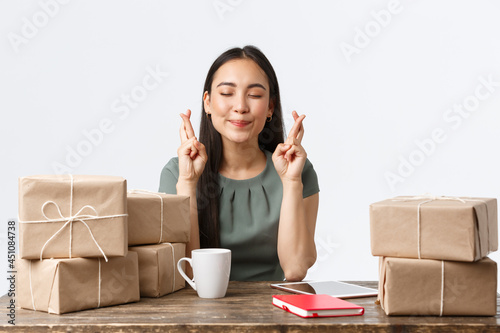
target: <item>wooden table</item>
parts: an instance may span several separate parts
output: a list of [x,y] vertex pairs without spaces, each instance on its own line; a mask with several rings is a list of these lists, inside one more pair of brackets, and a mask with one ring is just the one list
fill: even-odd
[[[500,332],[500,319],[498,314],[494,317],[418,317],[414,316],[394,317],[386,316],[380,306],[375,304],[375,296],[349,300],[364,307],[366,313],[362,316],[304,319],[280,309],[272,305],[272,294],[287,294],[270,288],[268,282],[231,282],[226,297],[221,299],[200,299],[190,287],[159,299],[143,298],[140,302],[111,307],[83,311],[61,315],[56,315],[20,309],[16,309],[16,326],[7,324],[7,305],[10,299],[5,296],[0,298],[1,317],[0,332],[178,332],[326,332],[331,331],[344,332]],[[352,282],[360,285],[376,288],[376,282]]]

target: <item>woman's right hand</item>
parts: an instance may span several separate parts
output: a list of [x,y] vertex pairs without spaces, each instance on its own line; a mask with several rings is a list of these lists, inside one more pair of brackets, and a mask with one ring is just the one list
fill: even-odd
[[177,151],[179,160],[179,181],[185,182],[187,184],[196,186],[197,182],[203,171],[206,163],[208,159],[205,147],[202,143],[197,140],[190,120],[191,112],[188,108],[186,114],[180,114],[182,121],[180,129],[180,134],[181,144]]

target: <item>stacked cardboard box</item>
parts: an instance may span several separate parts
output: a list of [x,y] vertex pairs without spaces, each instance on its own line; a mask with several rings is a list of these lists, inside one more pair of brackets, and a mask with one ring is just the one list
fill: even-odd
[[160,297],[184,288],[185,281],[178,271],[176,265],[180,258],[184,257],[186,253],[186,244],[189,240],[190,234],[190,200],[188,196],[172,195],[141,190],[133,190],[128,193],[127,200],[129,219],[129,241],[129,251],[138,253],[139,263],[140,294],[144,297]]
[[104,176],[55,176],[46,175],[19,178],[19,196],[20,250],[17,262],[19,277],[19,307],[58,314],[97,307],[127,303],[140,300],[137,254],[127,252],[127,223],[126,180],[120,177]]
[[486,256],[498,249],[497,200],[489,198],[425,197],[399,197],[375,203],[370,206],[371,242],[372,255],[380,257],[379,301],[387,315],[479,315],[492,316],[496,314],[497,267],[495,262]]
[[[19,178],[19,195],[20,251],[16,262],[19,274],[19,307],[58,314],[105,306],[116,305],[140,300],[140,295],[157,297],[184,288],[184,281],[176,271],[176,262],[185,255],[185,245],[189,240],[190,231],[189,210],[189,197],[175,196],[143,191],[127,194],[126,180],[120,177],[107,176],[45,175]],[[154,245],[127,247],[131,245],[159,243]]]

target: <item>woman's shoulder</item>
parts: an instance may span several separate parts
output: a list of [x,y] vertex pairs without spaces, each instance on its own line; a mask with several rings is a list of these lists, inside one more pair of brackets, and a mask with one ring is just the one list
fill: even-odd
[[166,170],[177,169],[177,173],[178,171],[179,161],[178,157],[173,157],[166,163],[163,169]]
[[320,191],[318,177],[313,165],[309,159],[306,160],[302,173],[303,191],[303,197],[305,198],[312,195],[317,193]]
[[173,157],[166,163],[162,170],[162,174],[165,173],[172,173],[177,178],[178,178],[179,172],[179,162],[178,157]]
[[170,159],[161,171],[160,180],[159,192],[162,192],[172,194],[176,194],[176,186],[179,175],[179,167],[178,156]]

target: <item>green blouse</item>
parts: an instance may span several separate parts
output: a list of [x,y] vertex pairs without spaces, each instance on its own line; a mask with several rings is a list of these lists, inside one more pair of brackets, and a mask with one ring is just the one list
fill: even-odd
[[[236,180],[227,178],[219,174],[220,196],[219,212],[220,236],[221,247],[230,249],[232,253],[231,280],[264,280],[275,281],[284,279],[284,273],[280,266],[277,251],[277,242],[278,228],[283,191],[281,180],[274,167],[272,160],[272,152],[264,151],[267,159],[265,169],[255,177],[243,180]],[[176,185],[179,173],[178,169],[178,157],[171,159],[164,167],[161,174],[159,191],[171,194],[176,194]],[[319,192],[319,188],[317,176],[312,164],[307,160],[302,173],[303,191],[304,198]]]

